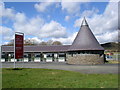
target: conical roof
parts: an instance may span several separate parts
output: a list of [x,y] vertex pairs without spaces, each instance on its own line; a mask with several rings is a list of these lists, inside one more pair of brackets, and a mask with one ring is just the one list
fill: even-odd
[[89,27],[89,26],[85,18],[84,18],[82,22],[82,24],[80,29],[75,39],[69,49],[69,51],[84,50],[104,50],[104,49],[99,43],[93,34],[90,28]]

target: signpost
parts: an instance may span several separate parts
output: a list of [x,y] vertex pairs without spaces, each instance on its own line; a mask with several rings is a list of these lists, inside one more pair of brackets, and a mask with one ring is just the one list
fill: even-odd
[[24,34],[19,32],[15,32],[15,36],[14,45],[14,69],[15,67],[15,59],[22,59],[23,58],[24,50]]

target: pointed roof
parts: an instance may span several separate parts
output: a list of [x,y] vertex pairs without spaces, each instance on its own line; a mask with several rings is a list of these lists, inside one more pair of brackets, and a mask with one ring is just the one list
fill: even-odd
[[81,25],[88,25],[87,20],[86,22],[85,16],[84,18]]
[[90,28],[89,27],[89,26],[85,18],[84,18],[82,22],[81,27],[74,41],[71,46],[70,45],[69,51],[82,50],[104,50],[104,49],[99,43],[93,34]]

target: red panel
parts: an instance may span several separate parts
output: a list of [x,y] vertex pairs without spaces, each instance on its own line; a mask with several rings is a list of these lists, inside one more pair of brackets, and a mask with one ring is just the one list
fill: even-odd
[[23,58],[23,43],[24,45],[23,39],[23,35],[21,35],[15,34],[15,59],[18,59]]

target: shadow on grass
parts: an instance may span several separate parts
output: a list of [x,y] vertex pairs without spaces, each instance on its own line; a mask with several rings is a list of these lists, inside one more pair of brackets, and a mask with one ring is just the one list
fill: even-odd
[[23,70],[25,68],[8,68],[10,69],[5,69],[8,70]]

